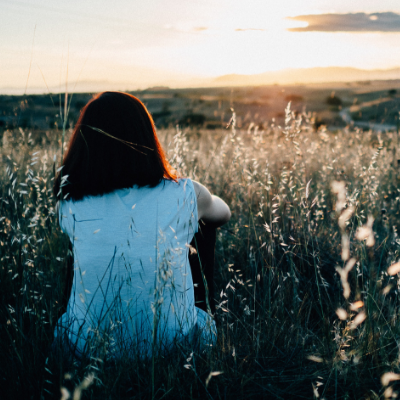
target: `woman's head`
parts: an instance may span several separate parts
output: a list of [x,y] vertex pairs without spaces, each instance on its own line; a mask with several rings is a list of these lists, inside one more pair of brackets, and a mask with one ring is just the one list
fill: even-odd
[[63,199],[68,192],[70,199],[79,200],[85,196],[106,194],[120,188],[128,188],[134,186],[156,186],[163,178],[176,180],[176,176],[166,158],[156,134],[154,123],[151,116],[142,102],[130,94],[119,92],[104,92],[95,96],[83,109],[72,134],[67,152],[64,157],[62,169],[55,178],[54,193],[58,199]]

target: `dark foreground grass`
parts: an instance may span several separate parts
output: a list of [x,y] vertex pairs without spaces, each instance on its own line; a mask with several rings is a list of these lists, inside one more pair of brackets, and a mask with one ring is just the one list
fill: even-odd
[[[67,270],[68,242],[57,226],[54,200],[51,194],[53,177],[59,164],[61,132],[54,131],[46,135],[54,140],[44,145],[40,136],[21,131],[4,132],[1,150],[0,196],[0,397],[6,399],[23,398],[28,399],[79,398],[98,399],[279,398],[376,399],[393,397],[400,388],[400,333],[398,317],[400,304],[398,276],[387,274],[388,267],[399,261],[399,180],[396,155],[397,135],[344,130],[334,133],[311,130],[307,115],[297,119],[287,109],[287,126],[249,132],[232,129],[224,131],[164,131],[160,133],[174,165],[184,175],[197,179],[226,200],[232,210],[232,220],[218,231],[216,255],[216,283],[218,342],[211,348],[196,350],[182,344],[169,353],[156,352],[151,360],[133,357],[111,360],[99,353],[77,362],[61,343],[51,349],[55,324],[63,309]],[[367,216],[373,216],[372,235],[367,220]],[[348,283],[350,290],[349,298],[343,290]]]

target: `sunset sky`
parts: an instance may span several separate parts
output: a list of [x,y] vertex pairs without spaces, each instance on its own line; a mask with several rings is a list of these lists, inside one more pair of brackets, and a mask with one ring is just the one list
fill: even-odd
[[95,90],[108,88],[126,90],[158,85],[175,87],[188,85],[201,86],[211,78],[227,74],[253,74],[289,68],[305,68],[321,66],[347,66],[365,69],[385,69],[400,66],[400,0],[367,1],[363,0],[198,0],[71,0],[67,1],[53,0],[0,0],[0,92],[28,92],[54,90],[68,83],[69,90]]

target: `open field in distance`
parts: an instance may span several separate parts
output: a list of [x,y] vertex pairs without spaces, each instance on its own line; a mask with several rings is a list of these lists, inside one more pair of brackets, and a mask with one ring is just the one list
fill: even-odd
[[[283,86],[279,85],[251,87],[181,89],[172,89],[160,87],[130,93],[138,97],[146,104],[158,127],[174,126],[179,123],[183,126],[194,125],[209,129],[217,129],[225,126],[231,116],[233,107],[237,116],[237,127],[247,129],[251,124],[261,127],[273,124],[284,125],[284,109],[290,100],[294,112],[311,112],[314,126],[326,125],[330,131],[352,123],[361,127],[385,130],[393,128],[397,123],[397,118],[400,101],[400,81],[366,81],[356,82]],[[0,131],[8,128],[19,127],[40,130],[45,132],[55,128],[61,128],[64,103],[64,94],[56,95],[45,94],[41,95],[14,96],[0,95]],[[67,126],[73,126],[79,115],[80,110],[90,98],[92,94],[76,93],[69,97],[69,109]]]

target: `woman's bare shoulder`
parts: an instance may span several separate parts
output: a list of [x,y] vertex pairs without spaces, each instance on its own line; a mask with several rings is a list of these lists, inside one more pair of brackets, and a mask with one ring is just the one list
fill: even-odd
[[192,181],[196,193],[197,201],[198,214],[198,218],[211,223],[218,225],[222,225],[230,220],[231,214],[229,207],[222,199],[216,196],[211,194],[209,190],[203,185],[196,181]]
[[211,195],[209,191],[205,186],[200,183],[196,181],[192,180],[193,185],[196,195],[197,198],[199,199],[200,196],[207,196],[209,193],[210,197]]

